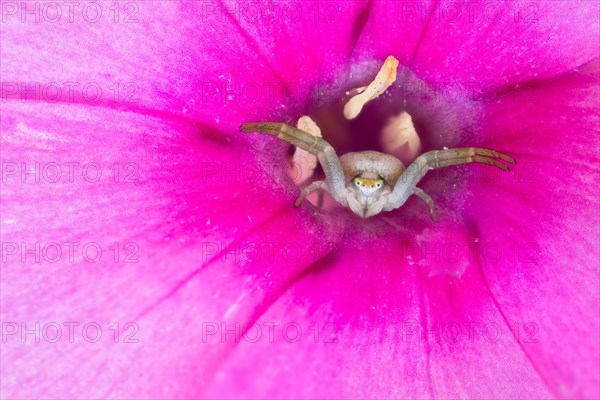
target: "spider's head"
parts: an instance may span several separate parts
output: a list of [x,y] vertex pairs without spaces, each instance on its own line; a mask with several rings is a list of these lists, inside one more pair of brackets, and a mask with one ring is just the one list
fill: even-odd
[[382,211],[382,209],[385,204],[385,196],[389,194],[390,189],[385,180],[376,174],[368,172],[363,172],[362,174],[352,179],[349,186],[354,195],[348,197],[348,207],[356,214],[363,218],[367,218],[377,214]]
[[358,189],[361,194],[368,196],[380,190],[384,185],[384,180],[380,178],[355,177],[352,181],[353,186]]

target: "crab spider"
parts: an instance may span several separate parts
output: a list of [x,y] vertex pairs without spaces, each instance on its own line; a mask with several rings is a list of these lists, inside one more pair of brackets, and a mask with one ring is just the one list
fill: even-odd
[[416,186],[429,170],[475,162],[492,165],[506,171],[510,169],[496,158],[512,164],[516,162],[510,157],[492,150],[472,147],[429,151],[419,156],[406,168],[400,160],[393,156],[375,151],[351,152],[338,157],[332,146],[323,139],[286,124],[271,122],[259,122],[240,125],[240,132],[257,132],[271,135],[309,152],[317,157],[325,173],[326,179],[322,181],[316,181],[304,188],[295,203],[297,208],[309,194],[318,189],[326,190],[340,204],[351,209],[354,213],[363,218],[371,217],[383,211],[390,211],[402,206],[413,193],[428,205],[431,217],[436,222],[437,216],[434,203],[431,197],[421,189]]

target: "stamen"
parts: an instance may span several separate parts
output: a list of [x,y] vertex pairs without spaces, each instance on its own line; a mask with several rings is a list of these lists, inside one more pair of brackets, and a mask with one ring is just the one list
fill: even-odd
[[397,116],[390,118],[383,130],[380,139],[380,143],[385,153],[393,154],[404,162],[410,162],[421,152],[421,141],[414,127],[411,116],[407,112],[403,112]]
[[[399,62],[395,57],[389,56],[385,61],[382,67],[373,81],[366,87],[351,90],[350,93],[358,92],[360,93],[353,97],[344,105],[344,115],[346,119],[353,119],[357,117],[366,103],[376,98],[383,93],[395,82],[396,78],[397,69]],[[362,88],[364,91],[360,92]]]
[[[300,185],[308,180],[313,176],[317,163],[317,157],[310,153],[300,148],[296,148],[293,156],[292,163],[288,170],[288,176],[293,180],[296,185]],[[314,136],[318,137],[322,137],[321,130],[313,120],[308,116],[302,116],[297,123],[297,128],[309,133]]]
[[361,87],[352,89],[346,92],[346,95],[353,97],[365,91],[368,87],[369,86],[363,86]]

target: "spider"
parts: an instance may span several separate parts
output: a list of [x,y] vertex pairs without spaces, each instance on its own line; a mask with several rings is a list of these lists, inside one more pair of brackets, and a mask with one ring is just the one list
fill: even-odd
[[400,160],[391,155],[375,151],[350,152],[338,157],[333,147],[323,139],[284,123],[269,122],[245,123],[239,127],[241,132],[257,132],[275,136],[316,156],[322,167],[326,177],[324,181],[314,181],[303,189],[295,203],[295,207],[299,207],[309,193],[319,189],[325,190],[340,204],[351,209],[354,213],[363,218],[369,218],[383,211],[390,211],[401,207],[413,193],[428,205],[431,218],[437,222],[437,215],[433,199],[425,192],[416,186],[429,170],[475,162],[493,165],[505,171],[509,170],[508,166],[495,159],[500,159],[508,163],[515,164],[514,160],[510,157],[492,150],[473,147],[459,148],[429,151],[419,156],[406,168]]

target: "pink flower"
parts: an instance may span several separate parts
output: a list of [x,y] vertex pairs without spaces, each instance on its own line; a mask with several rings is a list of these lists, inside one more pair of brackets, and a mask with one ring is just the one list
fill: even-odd
[[[6,398],[247,398],[251,397],[352,398],[460,397],[479,398],[599,397],[598,243],[598,1],[453,2],[387,1],[236,3],[191,2],[49,3],[4,1],[1,5],[2,145],[2,396]],[[401,82],[414,84],[408,92],[393,92],[353,127],[351,138],[328,130],[337,147],[350,149],[374,143],[377,110],[406,103],[427,147],[478,145],[503,151],[520,162],[510,175],[471,165],[429,174],[422,186],[437,201],[440,224],[431,223],[425,206],[415,200],[388,214],[361,221],[347,210],[320,211],[308,204],[292,208],[298,189],[279,172],[260,173],[283,164],[289,147],[271,138],[237,134],[239,124],[251,121],[289,122],[305,114],[328,113],[327,101],[367,80],[389,54],[410,70]]]

